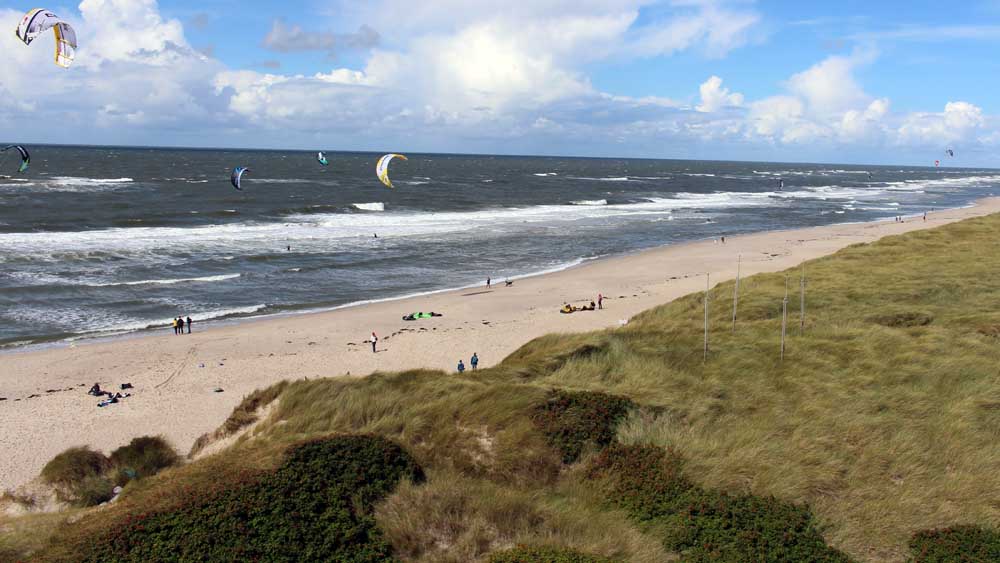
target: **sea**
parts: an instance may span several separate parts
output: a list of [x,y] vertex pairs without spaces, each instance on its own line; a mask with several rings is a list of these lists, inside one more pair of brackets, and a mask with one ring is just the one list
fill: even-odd
[[[0,218],[0,347],[6,349],[162,329],[176,316],[190,316],[198,323],[329,309],[475,285],[568,268],[588,260],[671,244],[763,231],[919,215],[929,210],[960,207],[1000,191],[1000,170],[946,167],[865,166],[706,161],[413,154],[389,166],[394,189],[383,186],[374,173],[379,154],[326,152],[329,166],[319,164],[316,152],[96,147],[31,146],[31,167],[21,175],[13,158],[0,165]],[[237,166],[249,167],[239,192],[230,185],[230,171]]]

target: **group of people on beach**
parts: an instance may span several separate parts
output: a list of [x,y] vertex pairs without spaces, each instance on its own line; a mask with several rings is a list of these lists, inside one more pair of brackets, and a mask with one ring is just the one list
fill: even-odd
[[[479,361],[477,353],[474,353],[470,359],[470,363],[472,371],[476,371],[478,366]],[[457,366],[457,370],[459,374],[462,374],[466,368],[464,363],[462,359],[459,359]]]
[[193,321],[189,316],[185,318],[180,317],[176,317],[173,321],[172,325],[174,330],[175,335],[185,334],[185,324],[187,329],[187,334],[190,334]]

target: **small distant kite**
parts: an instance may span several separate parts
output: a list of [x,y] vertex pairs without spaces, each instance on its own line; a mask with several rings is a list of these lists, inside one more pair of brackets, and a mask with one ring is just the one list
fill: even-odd
[[946,149],[945,153],[950,157],[954,157],[954,152],[953,150],[949,148],[950,149]]
[[376,168],[377,175],[380,181],[389,188],[393,188],[393,185],[388,175],[389,162],[395,158],[399,158],[404,161],[408,160],[406,156],[400,154],[396,154],[387,154],[381,157],[377,163]]
[[11,145],[0,149],[0,153],[13,149],[17,150],[19,152],[21,159],[21,163],[17,172],[21,173],[25,172],[28,168],[30,163],[30,155],[26,149],[22,146],[18,145]]
[[28,45],[41,34],[51,28],[55,36],[55,63],[63,68],[67,68],[72,64],[77,46],[77,40],[75,32],[71,26],[53,13],[45,9],[33,9],[24,16],[16,29],[16,35],[23,42]]
[[940,160],[935,160],[935,167],[939,167],[940,164]]
[[321,165],[326,166],[330,163],[329,162],[322,151],[317,154],[317,160]]
[[233,169],[231,176],[231,183],[235,189],[242,191],[241,184],[242,175],[246,172],[250,170],[245,167],[237,167]]

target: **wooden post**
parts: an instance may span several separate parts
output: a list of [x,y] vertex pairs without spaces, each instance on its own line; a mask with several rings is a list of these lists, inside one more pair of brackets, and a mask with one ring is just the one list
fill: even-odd
[[733,300],[732,332],[735,334],[737,317],[738,297],[741,268],[741,255],[738,255],[738,260],[737,271],[734,289]]
[[804,334],[805,310],[805,267],[803,263],[801,274],[800,283],[800,335]]
[[787,319],[788,291],[788,278],[786,274],[785,293],[782,304],[782,316],[781,333],[780,356],[780,361],[783,361],[785,349],[785,342]]
[[708,334],[708,325],[709,303],[709,293],[710,275],[706,272],[706,289],[704,299],[704,338],[703,361],[707,361],[707,356],[709,347]]

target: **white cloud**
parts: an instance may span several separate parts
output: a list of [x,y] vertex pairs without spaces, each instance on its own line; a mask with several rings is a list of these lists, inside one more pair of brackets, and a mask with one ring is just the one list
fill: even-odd
[[722,87],[723,79],[713,75],[699,87],[701,102],[696,109],[701,112],[715,112],[721,109],[729,107],[739,107],[743,105],[744,101],[743,95],[739,93],[732,93],[726,88]]
[[943,112],[937,113],[915,113],[906,117],[898,131],[898,139],[900,143],[917,145],[936,146],[973,138],[985,123],[982,109],[966,101],[947,102]]
[[[889,99],[867,93],[855,75],[875,59],[872,51],[830,56],[776,84],[774,94],[750,100],[717,75],[687,87],[691,95],[675,101],[654,90],[628,95],[597,89],[586,72],[592,63],[608,64],[687,51],[714,58],[745,44],[760,20],[751,3],[702,0],[546,0],[508,5],[482,0],[441,0],[416,4],[399,0],[383,0],[365,4],[341,2],[337,28],[315,33],[278,21],[263,41],[279,53],[302,49],[326,51],[342,48],[354,30],[386,13],[405,13],[407,17],[394,19],[378,47],[365,52],[363,62],[351,68],[326,68],[311,74],[281,73],[282,61],[259,62],[257,71],[231,68],[191,47],[179,21],[163,17],[154,0],[82,0],[78,13],[64,12],[81,34],[77,65],[65,72],[51,64],[51,37],[26,47],[10,34],[0,34],[0,49],[19,72],[0,73],[0,137],[28,130],[63,136],[43,140],[71,142],[103,142],[123,135],[144,136],[146,143],[177,142],[298,146],[330,137],[349,149],[400,143],[418,150],[498,150],[575,152],[621,150],[652,156],[668,156],[669,151],[728,144],[749,147],[892,146],[897,148],[948,143],[1000,144],[996,121],[970,102],[949,102],[941,112],[894,114]],[[16,20],[21,14],[0,9],[0,21]]]

